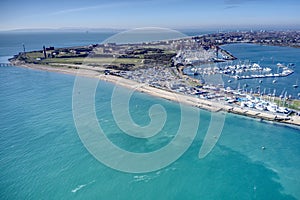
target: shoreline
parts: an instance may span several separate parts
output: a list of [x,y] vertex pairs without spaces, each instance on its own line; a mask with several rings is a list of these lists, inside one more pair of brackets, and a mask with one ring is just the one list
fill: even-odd
[[84,68],[77,69],[73,68],[61,67],[53,67],[45,65],[29,64],[22,64],[14,63],[16,67],[20,67],[29,69],[46,71],[85,77],[92,78],[96,78],[102,81],[110,82],[110,83],[138,91],[156,97],[161,98],[175,102],[207,110],[211,112],[218,112],[222,111],[248,117],[253,118],[259,119],[263,121],[275,122],[275,123],[292,125],[296,126],[300,126],[300,116],[291,116],[287,117],[270,113],[247,109],[230,105],[216,101],[207,100],[170,91],[150,86],[146,84],[140,83],[135,81],[112,75],[101,74],[95,70]]

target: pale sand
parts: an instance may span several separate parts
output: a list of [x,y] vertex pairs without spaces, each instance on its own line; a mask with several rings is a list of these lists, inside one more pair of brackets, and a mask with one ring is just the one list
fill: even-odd
[[88,77],[93,78],[98,78],[101,80],[110,82],[127,88],[146,93],[150,95],[162,98],[172,101],[208,110],[213,112],[222,111],[233,113],[250,117],[257,118],[270,121],[274,121],[300,126],[300,116],[293,116],[286,118],[286,117],[273,114],[269,113],[246,109],[226,104],[219,102],[208,100],[201,99],[191,96],[186,95],[163,89],[159,89],[145,84],[140,83],[117,76],[100,74],[96,70],[100,70],[100,67],[96,68],[88,66],[84,66],[80,65],[80,69],[69,68],[65,67],[53,67],[41,65],[31,64],[27,64],[25,65],[21,65],[21,67],[40,70],[44,70],[48,71],[75,75]]

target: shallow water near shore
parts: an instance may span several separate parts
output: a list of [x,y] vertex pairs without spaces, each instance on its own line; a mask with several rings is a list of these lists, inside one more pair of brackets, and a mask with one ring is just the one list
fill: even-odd
[[[72,92],[74,81],[74,76],[34,70],[12,67],[1,67],[0,72],[0,102],[1,106],[0,119],[1,138],[0,143],[1,153],[0,192],[3,199],[17,199],[21,198],[38,199],[49,196],[56,199],[80,199],[84,198],[123,199],[193,199],[197,198],[206,199],[300,199],[299,193],[300,183],[298,178],[300,174],[300,137],[299,130],[274,124],[268,124],[226,113],[226,121],[221,135],[217,144],[208,156],[203,159],[198,159],[198,153],[210,122],[211,113],[204,111],[200,111],[200,122],[197,135],[192,145],[182,157],[167,167],[158,171],[142,174],[134,174],[118,172],[105,166],[96,160],[84,147],[77,134],[72,115]],[[115,144],[127,150],[139,152],[152,151],[160,148],[169,142],[177,131],[180,118],[180,110],[177,104],[161,99],[151,97],[145,94],[135,93],[130,104],[131,114],[136,123],[143,125],[149,123],[149,117],[143,113],[147,113],[150,106],[154,104],[159,104],[165,107],[168,119],[163,130],[155,137],[141,141],[126,137],[114,122],[109,104],[114,85],[104,82],[99,83],[96,96],[96,110],[99,122],[107,135]]]

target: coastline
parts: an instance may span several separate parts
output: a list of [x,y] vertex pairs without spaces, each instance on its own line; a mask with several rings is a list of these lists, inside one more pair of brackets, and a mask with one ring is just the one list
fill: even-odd
[[40,70],[59,73],[68,74],[76,76],[82,76],[90,78],[96,78],[100,80],[110,82],[117,85],[131,89],[157,97],[169,100],[175,102],[207,110],[213,112],[217,112],[222,111],[235,114],[258,119],[265,121],[276,122],[276,123],[293,125],[300,126],[300,116],[293,116],[287,117],[270,113],[257,111],[233,106],[216,101],[207,100],[194,97],[171,91],[150,86],[146,84],[141,83],[131,80],[123,78],[118,76],[101,74],[95,70],[91,69],[83,68],[78,69],[65,67],[52,67],[44,65],[30,64],[21,64],[15,63],[17,67],[27,68],[36,70]]

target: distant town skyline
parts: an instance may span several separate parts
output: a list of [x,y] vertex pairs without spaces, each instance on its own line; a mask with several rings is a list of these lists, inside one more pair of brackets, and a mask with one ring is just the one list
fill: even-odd
[[162,1],[158,0],[104,0],[98,1],[94,0],[86,1],[79,0],[65,1],[44,1],[30,0],[26,1],[10,0],[2,0],[0,3],[1,10],[0,15],[0,30],[28,29],[59,28],[102,28],[125,29],[144,27],[159,27],[181,29],[201,28],[205,29],[210,28],[226,29],[231,28],[266,28],[271,27],[298,28],[300,24],[300,2],[297,0],[218,0],[205,1],[185,0],[166,0]]

